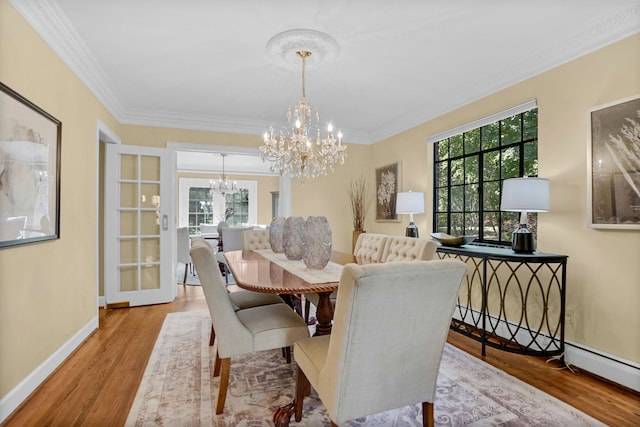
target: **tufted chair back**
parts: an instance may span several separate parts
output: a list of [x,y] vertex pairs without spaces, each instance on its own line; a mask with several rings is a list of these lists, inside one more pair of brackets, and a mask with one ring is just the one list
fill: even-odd
[[424,238],[418,238],[399,236],[389,236],[386,242],[381,262],[397,262],[401,261],[432,260],[438,245],[434,241]]
[[358,238],[354,251],[354,255],[356,258],[358,264],[369,264],[382,262],[382,259],[385,246],[389,236],[383,234],[367,233],[362,233]]
[[294,346],[294,357],[298,367],[295,413],[297,421],[301,421],[303,400],[310,384],[324,405],[332,422],[341,426],[345,421],[423,401],[423,425],[433,425],[432,404],[436,396],[436,382],[443,351],[458,293],[467,270],[466,264],[458,260],[449,259],[424,262],[396,262],[362,265],[349,264],[344,267],[340,281],[331,335],[308,338],[297,341]]
[[250,250],[271,249],[269,237],[269,230],[263,229],[255,229],[251,230],[246,230],[242,232],[242,250]]

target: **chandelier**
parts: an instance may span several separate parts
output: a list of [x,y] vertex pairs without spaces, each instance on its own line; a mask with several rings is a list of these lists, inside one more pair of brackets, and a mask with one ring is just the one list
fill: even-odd
[[315,178],[334,171],[335,166],[344,164],[347,154],[347,147],[342,142],[342,134],[339,130],[335,135],[332,123],[328,123],[326,136],[321,136],[319,113],[317,108],[310,105],[305,96],[305,78],[306,62],[313,52],[306,50],[296,50],[296,55],[302,60],[302,96],[296,105],[289,108],[287,112],[287,118],[289,126],[277,130],[272,127],[264,134],[264,141],[260,148],[260,153],[262,160],[271,162],[270,170],[285,175],[289,175],[293,178]]
[[227,178],[225,171],[225,157],[228,155],[225,153],[221,153],[222,159],[222,174],[219,180],[214,179],[210,181],[210,188],[209,192],[212,197],[215,194],[222,194],[223,197],[227,194],[234,194],[238,192],[237,181],[230,182]]

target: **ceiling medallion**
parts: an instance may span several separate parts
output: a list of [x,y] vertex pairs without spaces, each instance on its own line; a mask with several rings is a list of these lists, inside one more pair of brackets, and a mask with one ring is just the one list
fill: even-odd
[[267,44],[267,50],[284,59],[285,64],[292,53],[296,58],[298,63],[302,62],[302,96],[296,105],[289,108],[287,112],[288,127],[277,130],[272,127],[264,134],[264,140],[260,148],[261,160],[271,162],[270,169],[280,174],[303,179],[326,175],[329,171],[333,172],[336,165],[344,164],[347,154],[347,147],[342,142],[342,134],[339,130],[335,135],[332,123],[328,123],[326,136],[321,136],[319,113],[317,107],[313,107],[306,99],[305,86],[305,73],[306,65],[315,55],[320,58],[314,62],[318,64],[325,59],[336,55],[339,49],[336,41],[328,35],[311,30],[292,30],[274,36]]
[[296,52],[303,51],[312,52],[305,62],[307,66],[314,67],[322,62],[329,61],[338,55],[340,50],[338,42],[328,34],[313,30],[305,29],[295,29],[282,32],[272,37],[267,43],[266,50],[270,57],[275,60],[277,64],[293,69],[297,68],[301,62]]

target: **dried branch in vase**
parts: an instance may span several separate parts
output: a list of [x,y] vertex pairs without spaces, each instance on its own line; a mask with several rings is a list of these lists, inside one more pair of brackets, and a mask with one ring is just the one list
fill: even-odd
[[364,231],[364,225],[371,194],[370,190],[364,177],[362,176],[358,178],[352,178],[347,189],[348,194],[351,205],[353,217],[353,225],[355,231]]

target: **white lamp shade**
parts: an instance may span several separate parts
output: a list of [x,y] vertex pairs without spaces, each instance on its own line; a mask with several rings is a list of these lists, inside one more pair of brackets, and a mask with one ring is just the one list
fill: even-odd
[[503,181],[501,204],[501,211],[534,212],[545,212],[549,211],[549,180],[545,178],[527,177],[507,179]]
[[396,208],[396,214],[407,214],[424,213],[424,192],[410,192],[401,192],[397,193]]

